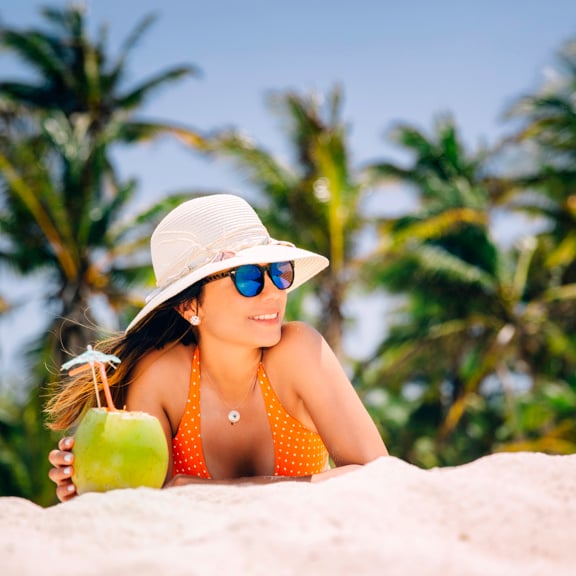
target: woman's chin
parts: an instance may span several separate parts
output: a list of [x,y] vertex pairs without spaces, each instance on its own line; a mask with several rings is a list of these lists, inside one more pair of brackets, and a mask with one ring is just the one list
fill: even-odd
[[281,332],[280,328],[273,333],[270,333],[257,338],[257,347],[267,348],[272,347],[276,345],[280,342],[281,336]]

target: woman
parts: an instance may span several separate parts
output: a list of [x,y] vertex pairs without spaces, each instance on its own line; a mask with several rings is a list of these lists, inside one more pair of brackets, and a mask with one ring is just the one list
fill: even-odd
[[[158,287],[121,337],[101,344],[98,349],[119,356],[123,361],[109,377],[115,404],[134,411],[144,411],[158,417],[172,451],[165,486],[208,481],[233,482],[245,480],[262,482],[283,478],[320,480],[346,471],[387,454],[382,439],[331,349],[317,332],[301,322],[283,323],[288,293],[328,266],[327,258],[271,238],[252,208],[241,198],[230,195],[215,195],[189,200],[163,218],[151,237],[151,255]],[[53,430],[74,427],[86,406],[94,405],[93,386],[88,376],[64,385],[47,407]],[[57,484],[57,496],[62,502],[76,495],[72,480],[73,438],[64,438],[48,458],[54,467],[49,476]],[[336,467],[329,469],[329,454]]]

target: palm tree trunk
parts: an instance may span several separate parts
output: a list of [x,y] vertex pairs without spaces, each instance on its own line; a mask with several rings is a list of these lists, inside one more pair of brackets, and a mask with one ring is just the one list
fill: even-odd
[[343,343],[343,325],[344,317],[342,311],[344,295],[344,284],[332,276],[326,282],[324,287],[321,291],[320,297],[322,304],[321,324],[320,329],[326,340],[338,358],[342,361],[344,356]]

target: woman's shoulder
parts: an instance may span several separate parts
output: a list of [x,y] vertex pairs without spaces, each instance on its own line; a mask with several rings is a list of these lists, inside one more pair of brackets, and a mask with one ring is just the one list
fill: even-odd
[[292,357],[296,354],[300,357],[304,354],[312,352],[322,346],[324,339],[318,331],[307,323],[300,321],[294,321],[283,324],[280,341],[275,345],[271,351],[275,355],[282,357]]
[[179,344],[164,349],[151,351],[145,354],[136,365],[134,376],[129,383],[126,401],[127,409],[135,411],[144,411],[156,416],[163,421],[168,417],[169,425],[172,432],[176,430],[181,414],[181,410],[185,403],[188,390],[192,355],[191,348]]
[[282,336],[280,342],[281,344],[285,342],[292,344],[296,344],[307,341],[321,338],[320,333],[310,325],[302,321],[291,321],[283,324],[282,329]]
[[[271,382],[284,405],[294,407],[294,415],[298,409],[295,402],[305,396],[306,392],[317,378],[321,378],[327,358],[331,356],[326,342],[320,333],[313,327],[303,322],[290,322],[283,325],[282,336],[278,344],[265,352],[264,357],[265,368]],[[300,422],[307,418],[300,411]]]
[[137,380],[146,381],[164,381],[180,377],[186,377],[190,370],[192,357],[194,350],[193,346],[188,346],[178,343],[157,350],[153,350],[145,354],[138,362],[135,369],[135,375]]

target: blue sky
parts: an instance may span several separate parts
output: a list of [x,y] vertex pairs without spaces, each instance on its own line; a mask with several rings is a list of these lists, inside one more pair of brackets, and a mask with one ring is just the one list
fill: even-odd
[[[111,46],[115,48],[145,14],[154,13],[159,17],[134,52],[129,71],[134,82],[176,63],[193,63],[203,71],[198,78],[186,80],[162,92],[146,109],[148,116],[172,120],[204,130],[233,125],[238,126],[261,143],[281,153],[283,149],[279,122],[265,104],[266,94],[274,90],[325,91],[338,82],[345,92],[344,114],[351,127],[351,147],[356,163],[398,154],[385,139],[386,130],[396,121],[408,121],[428,130],[435,115],[449,110],[456,118],[465,140],[472,148],[483,142],[492,142],[507,129],[501,115],[509,102],[538,85],[562,43],[576,33],[576,2],[565,0],[546,1],[522,0],[467,2],[453,0],[388,2],[384,0],[329,1],[297,0],[282,3],[259,0],[212,0],[208,2],[172,0],[92,0],[85,3],[94,30],[104,22],[108,23]],[[119,155],[120,169],[139,178],[144,199],[182,188],[220,188],[243,190],[241,180],[226,166],[197,158],[180,146],[166,141],[138,151]],[[40,21],[38,10],[45,2],[13,0],[0,7],[0,19],[12,26],[27,26]],[[15,70],[13,64],[0,56],[0,70]]]
[[[206,2],[175,0],[93,0],[86,2],[92,29],[107,21],[113,49],[145,14],[156,13],[159,18],[133,53],[129,68],[131,84],[176,63],[193,63],[203,71],[199,77],[181,82],[158,95],[144,110],[149,117],[174,121],[205,131],[235,125],[271,150],[284,154],[280,124],[264,103],[267,92],[289,89],[324,92],[337,83],[345,90],[344,115],[349,125],[352,159],[358,166],[372,159],[397,157],[398,152],[385,140],[386,131],[397,121],[408,121],[428,131],[437,113],[452,112],[470,148],[495,141],[510,127],[501,119],[505,108],[517,97],[536,88],[554,62],[554,55],[565,41],[576,36],[576,1],[488,0],[481,2],[410,0],[396,2],[372,0],[338,1],[293,0],[283,3],[259,0],[211,0]],[[118,166],[124,175],[140,179],[140,201],[144,204],[167,193],[183,189],[224,190],[250,194],[240,177],[225,165],[198,158],[180,145],[166,140],[135,151],[117,153]],[[0,20],[11,27],[27,27],[40,22],[39,6],[62,5],[66,2],[39,2],[28,0],[6,0],[0,6]],[[12,362],[10,341],[15,329],[25,333],[20,320],[0,323],[0,371]],[[371,345],[378,336],[376,328],[361,320],[354,353]],[[17,64],[0,53],[0,76],[19,75]]]

